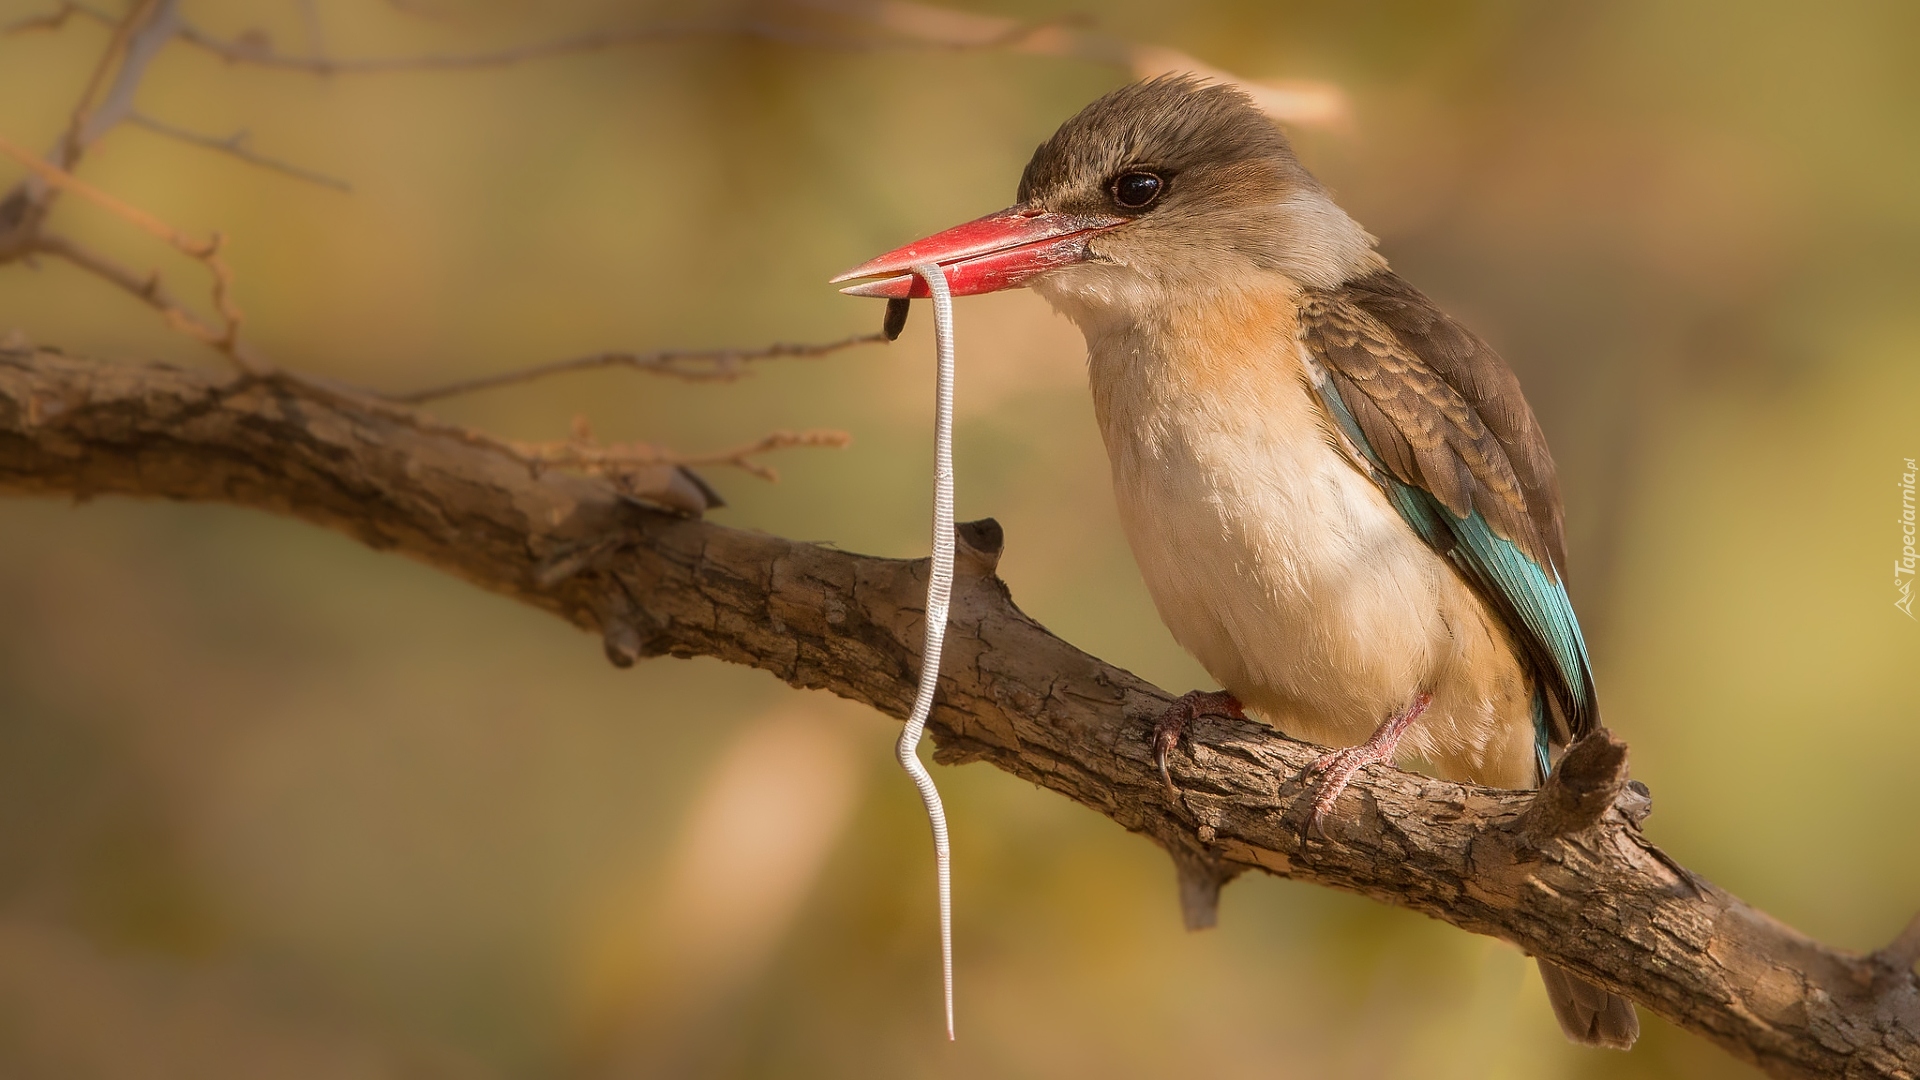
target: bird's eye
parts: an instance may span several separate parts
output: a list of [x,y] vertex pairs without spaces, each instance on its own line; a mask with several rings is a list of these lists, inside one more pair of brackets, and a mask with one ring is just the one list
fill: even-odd
[[1112,198],[1119,207],[1130,210],[1141,210],[1147,208],[1161,195],[1166,185],[1161,177],[1153,173],[1136,171],[1120,175],[1112,182],[1111,189]]

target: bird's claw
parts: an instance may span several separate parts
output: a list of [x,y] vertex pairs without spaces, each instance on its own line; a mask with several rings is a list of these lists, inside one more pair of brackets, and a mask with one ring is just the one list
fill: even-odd
[[1188,723],[1201,716],[1245,719],[1242,703],[1230,693],[1223,691],[1195,691],[1188,692],[1171,704],[1156,718],[1152,730],[1152,741],[1156,763],[1169,797],[1175,797],[1177,792],[1170,773],[1169,758],[1183,736]]
[[1391,752],[1383,755],[1367,744],[1329,752],[1320,756],[1303,771],[1310,775],[1326,775],[1315,798],[1307,826],[1308,834],[1326,838],[1325,820],[1338,798],[1358,771],[1366,765],[1387,759]]
[[1171,796],[1176,792],[1171,778],[1168,760],[1171,751],[1178,740],[1178,732],[1155,730],[1155,755],[1157,766],[1167,793]]
[[1410,725],[1422,715],[1433,699],[1431,693],[1421,692],[1407,709],[1396,714],[1380,725],[1366,741],[1359,745],[1325,752],[1304,768],[1303,775],[1310,776],[1324,775],[1303,833],[1326,838],[1325,820],[1340,795],[1360,769],[1369,764],[1390,762],[1396,753],[1398,740]]

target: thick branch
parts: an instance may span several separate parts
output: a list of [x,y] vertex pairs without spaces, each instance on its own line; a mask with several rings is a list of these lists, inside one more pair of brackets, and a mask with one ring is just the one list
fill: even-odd
[[[1172,851],[1190,893],[1249,867],[1351,891],[1512,942],[1616,991],[1781,1076],[1912,1077],[1920,1073],[1920,997],[1908,940],[1863,957],[1823,946],[1678,868],[1633,827],[1619,746],[1607,740],[1573,753],[1577,768],[1541,797],[1454,784],[1378,767],[1365,769],[1336,807],[1323,841],[1302,835],[1311,798],[1299,775],[1315,752],[1254,723],[1201,717],[1173,764],[1181,796],[1169,800],[1149,753],[1146,728],[1170,695],[1064,643],[1019,611],[993,573],[997,529],[968,530],[933,730],[942,762],[987,761],[1096,810]],[[910,704],[926,564],[866,557],[648,510],[596,478],[534,469],[499,445],[412,420],[403,410],[286,379],[236,379],[166,367],[109,365],[50,353],[0,353],[0,494],[89,496],[112,494],[233,503],[298,517],[409,556],[597,631],[616,664],[655,654],[707,655],[768,670],[797,687],[822,687],[900,716]]]

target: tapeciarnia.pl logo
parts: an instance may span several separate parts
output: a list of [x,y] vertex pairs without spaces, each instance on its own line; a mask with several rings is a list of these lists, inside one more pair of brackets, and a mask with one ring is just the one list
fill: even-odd
[[1916,459],[1907,457],[1898,487],[1901,492],[1902,506],[1899,522],[1902,533],[1901,555],[1894,564],[1896,593],[1895,606],[1911,619],[1916,619],[1913,610],[1913,587],[1916,570],[1916,521],[1915,492],[1916,470]]

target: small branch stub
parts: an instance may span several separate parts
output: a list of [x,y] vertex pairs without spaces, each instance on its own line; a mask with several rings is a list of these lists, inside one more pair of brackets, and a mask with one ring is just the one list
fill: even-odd
[[1916,964],[1920,964],[1920,914],[1916,914],[1897,937],[1889,945],[1873,954],[1877,960],[1909,976],[1913,975]]
[[1210,929],[1217,925],[1219,897],[1223,886],[1244,871],[1244,867],[1224,863],[1215,855],[1201,846],[1174,842],[1166,845],[1175,869],[1184,928],[1190,931]]
[[985,577],[994,575],[1004,547],[1004,530],[996,519],[990,517],[958,524],[955,529],[958,546],[958,561],[960,570],[972,576]]
[[1562,758],[1513,828],[1523,850],[1536,850],[1555,838],[1571,835],[1593,827],[1628,792],[1628,746],[1603,727],[1574,744]]

